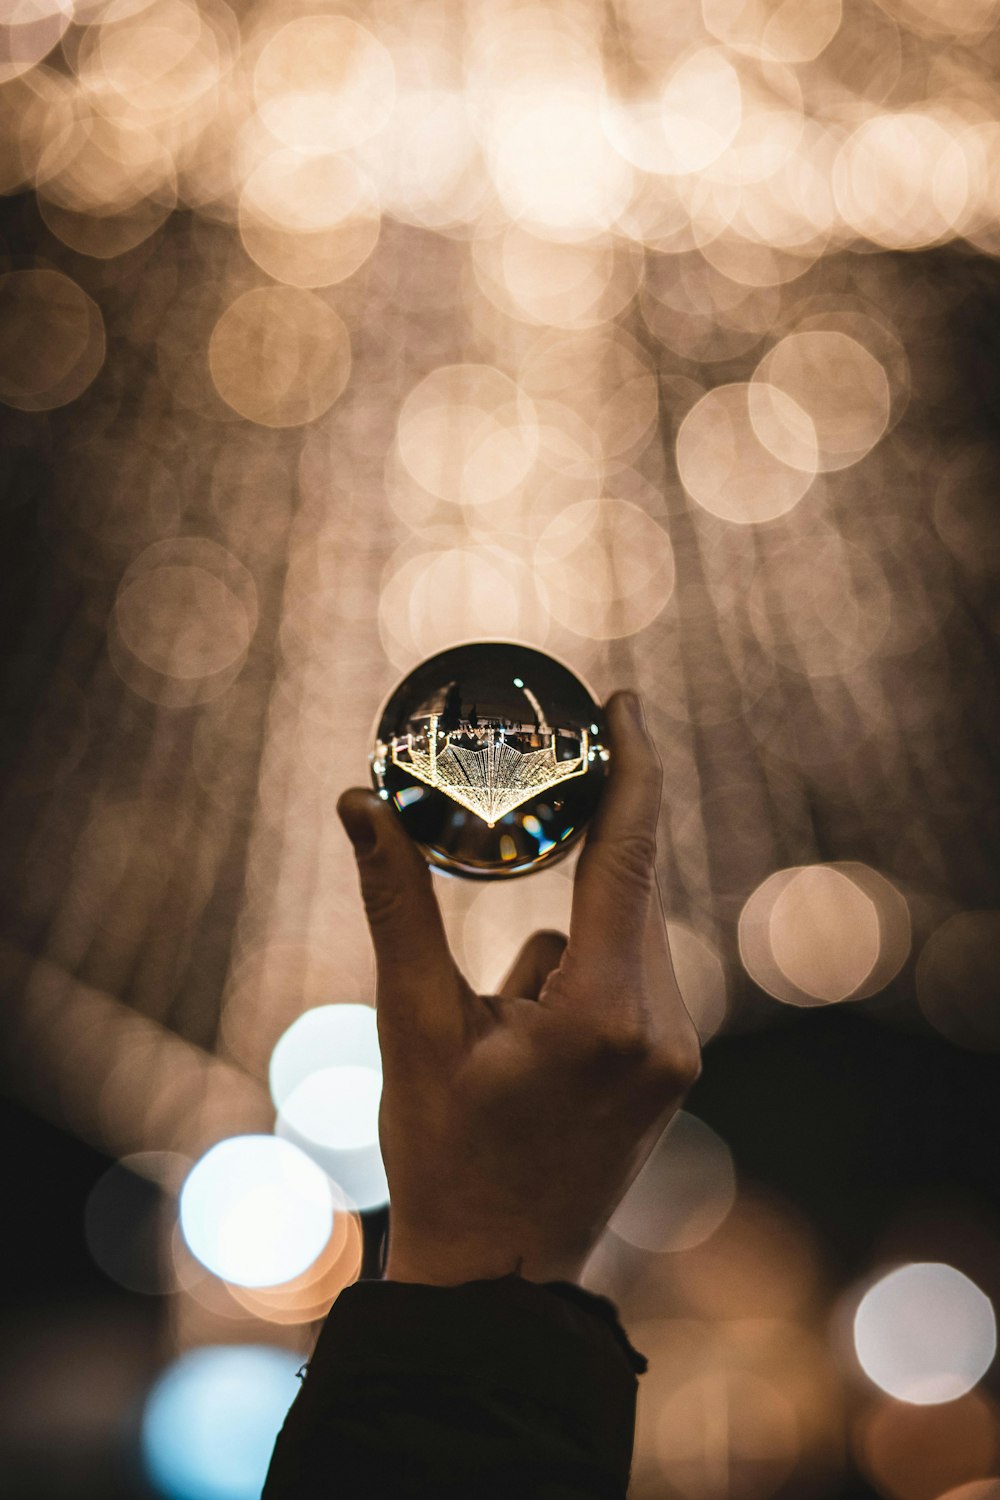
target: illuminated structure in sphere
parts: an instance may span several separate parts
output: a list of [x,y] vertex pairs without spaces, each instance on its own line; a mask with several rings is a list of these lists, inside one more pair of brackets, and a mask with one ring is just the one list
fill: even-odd
[[432,864],[461,875],[484,878],[522,874],[561,857],[580,836],[596,805],[610,753],[602,742],[601,712],[591,693],[570,670],[543,653],[513,642],[482,642],[453,647],[424,662],[397,686],[378,717],[371,760],[373,780],[380,794],[393,805]]

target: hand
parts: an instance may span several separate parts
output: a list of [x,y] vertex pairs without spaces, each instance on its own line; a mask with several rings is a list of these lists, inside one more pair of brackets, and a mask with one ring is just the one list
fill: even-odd
[[428,866],[393,810],[373,793],[351,788],[337,806],[355,849],[377,964],[377,1011],[384,1075],[379,1131],[392,1202],[387,1278],[445,1285],[518,1273],[533,1280],[576,1280],[604,1225],[700,1069],[698,1038],[674,979],[655,871],[655,835],[662,771],[635,694],[617,693],[606,706],[611,746],[610,774],[575,872],[569,940],[555,932],[537,932],[527,941],[497,995],[477,995],[460,972],[448,948]]

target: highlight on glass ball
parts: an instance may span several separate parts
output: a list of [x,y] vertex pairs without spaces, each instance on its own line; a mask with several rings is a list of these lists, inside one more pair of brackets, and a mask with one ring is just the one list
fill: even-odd
[[393,690],[378,717],[371,756],[372,777],[379,795],[390,802],[431,865],[469,879],[509,878],[549,866],[564,856],[582,835],[597,805],[610,758],[601,711],[589,689],[566,667],[543,652],[517,643],[488,641],[462,644],[442,651],[414,668]]

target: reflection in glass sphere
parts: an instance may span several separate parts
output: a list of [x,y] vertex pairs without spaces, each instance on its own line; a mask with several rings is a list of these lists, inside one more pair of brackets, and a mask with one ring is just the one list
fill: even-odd
[[371,758],[372,776],[380,795],[393,803],[407,829],[432,865],[472,879],[521,875],[556,862],[576,842],[596,808],[609,757],[601,712],[591,693],[569,669],[542,652],[511,642],[476,642],[452,647],[424,661],[396,686],[379,715]]

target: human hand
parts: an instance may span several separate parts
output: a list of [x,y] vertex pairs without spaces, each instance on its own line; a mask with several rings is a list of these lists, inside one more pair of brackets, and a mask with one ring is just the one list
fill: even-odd
[[518,1273],[530,1280],[576,1280],[608,1218],[700,1070],[699,1042],[673,974],[655,871],[655,833],[660,801],[661,768],[636,695],[617,692],[605,707],[612,751],[609,776],[575,873],[569,938],[544,930],[529,937],[497,995],[478,995],[461,974],[449,950],[428,866],[392,809],[373,793],[352,787],[337,804],[355,851],[377,965],[377,1014],[384,1078],[379,1131],[392,1202],[387,1278],[445,1285]]

